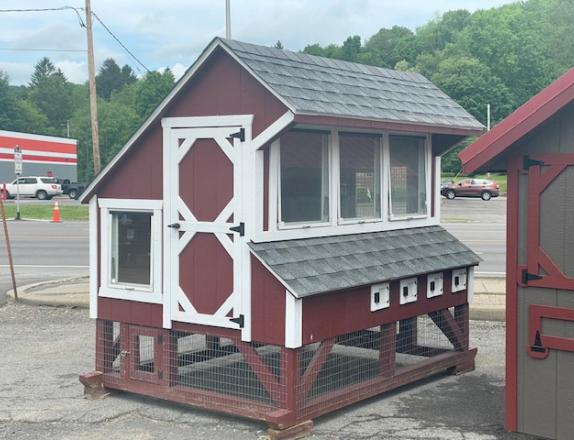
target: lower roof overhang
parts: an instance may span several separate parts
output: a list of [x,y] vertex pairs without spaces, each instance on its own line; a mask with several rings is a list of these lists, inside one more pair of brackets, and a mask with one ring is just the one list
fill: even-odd
[[393,280],[458,268],[478,265],[481,260],[475,253],[440,226],[423,227],[371,233],[353,234],[249,244],[252,253],[286,288],[295,298],[300,298]]

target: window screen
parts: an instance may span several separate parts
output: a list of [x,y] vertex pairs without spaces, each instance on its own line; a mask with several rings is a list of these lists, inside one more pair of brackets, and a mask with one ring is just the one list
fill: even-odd
[[111,283],[149,285],[151,281],[150,269],[151,265],[151,226],[152,212],[132,212],[112,211],[111,260]]
[[366,218],[380,218],[380,137],[371,135],[341,133],[339,138],[340,164],[340,216],[345,219]]
[[295,222],[314,222],[329,221],[329,174],[328,165],[329,161],[328,142],[328,135],[324,133],[297,131],[291,131],[281,138],[280,151],[281,221],[286,223]]
[[390,136],[390,170],[391,192],[391,212],[394,217],[403,217],[413,215],[422,215],[426,214],[426,204],[427,196],[426,192],[425,149],[425,139],[420,137],[398,136]]

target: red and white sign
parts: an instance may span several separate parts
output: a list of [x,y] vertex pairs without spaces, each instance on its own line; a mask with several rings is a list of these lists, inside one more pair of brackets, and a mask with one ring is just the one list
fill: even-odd
[[0,162],[4,161],[11,162],[15,161],[15,146],[19,146],[21,151],[21,158],[24,163],[50,163],[64,165],[77,165],[77,141],[73,139],[55,137],[5,131],[0,131]]

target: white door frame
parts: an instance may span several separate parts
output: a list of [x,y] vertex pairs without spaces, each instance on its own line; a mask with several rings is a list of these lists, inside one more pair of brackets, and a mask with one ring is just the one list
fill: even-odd
[[[247,244],[253,224],[250,211],[246,205],[250,197],[244,193],[252,193],[253,183],[254,153],[250,147],[252,115],[193,117],[162,118],[163,134],[164,242],[164,285],[163,324],[164,328],[171,328],[173,320],[183,322],[229,328],[242,329],[242,340],[247,341],[251,340],[250,269],[249,252]],[[213,138],[233,165],[233,182],[234,192],[232,200],[220,213],[214,222],[198,222],[193,214],[181,199],[179,192],[178,164],[188,154],[196,139]],[[197,232],[212,233],[233,259],[233,293],[214,315],[198,313],[182,291],[179,284],[179,254]],[[245,225],[245,235],[235,233],[232,241],[229,237],[229,227],[239,225],[242,221]],[[234,137],[232,146],[228,140],[229,135],[244,129],[244,141]],[[226,316],[233,307],[233,318],[243,315],[243,327]],[[167,227],[174,223],[180,224],[179,230]],[[233,223],[226,222],[233,213]],[[184,142],[179,146],[178,139],[186,138]],[[180,239],[179,232],[185,232]],[[180,311],[180,303],[185,312]],[[179,219],[180,213],[184,220]]]

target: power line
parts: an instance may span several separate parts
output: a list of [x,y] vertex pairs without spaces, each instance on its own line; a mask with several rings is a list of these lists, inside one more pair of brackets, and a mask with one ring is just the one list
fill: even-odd
[[12,51],[16,52],[20,51],[27,52],[80,52],[84,53],[87,51],[84,49],[68,49],[46,48],[1,48],[0,46],[0,51]]
[[79,21],[81,27],[85,27],[85,24],[79,11],[84,9],[82,8],[78,8],[71,6],[61,6],[63,7],[51,8],[38,8],[16,9],[0,9],[0,13],[6,13],[29,12],[48,12],[69,10],[73,10],[75,13]]
[[112,37],[131,57],[149,73],[151,71],[122,43],[119,39],[103,22],[97,15],[96,13],[92,11],[92,14],[96,19],[103,27]]

